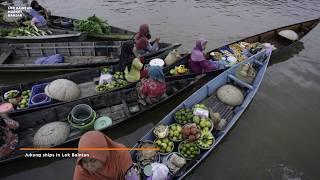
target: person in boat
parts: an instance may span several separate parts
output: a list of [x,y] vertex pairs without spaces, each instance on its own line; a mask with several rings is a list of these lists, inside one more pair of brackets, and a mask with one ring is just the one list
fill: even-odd
[[10,156],[11,154],[15,149],[18,143],[18,135],[12,131],[15,130],[19,127],[19,123],[11,119],[5,114],[1,113],[0,116],[0,158],[4,158]]
[[36,11],[47,19],[49,19],[49,16],[50,12],[39,4],[37,1],[38,0],[32,0],[30,4],[31,8]]
[[31,9],[30,14],[32,16],[31,25],[37,27],[44,27],[48,24],[47,23],[46,19],[42,16],[36,11],[33,9]]
[[128,82],[132,82],[130,83],[136,82],[143,78],[147,76],[148,72],[148,70],[144,68],[144,63],[143,65],[144,59],[143,57],[136,57],[138,58],[134,58],[133,60],[129,58],[126,59],[127,63],[126,61],[125,71],[124,69],[125,78]]
[[210,60],[210,57],[203,51],[205,50],[207,45],[207,41],[205,39],[201,38],[199,38],[196,42],[196,44],[192,51],[191,56],[189,62],[189,67],[193,73],[200,73],[212,71],[219,69],[219,62]]
[[146,79],[142,79],[140,83],[137,84],[137,89],[139,96],[139,102],[144,105],[146,105],[146,103],[151,104],[157,102],[163,98],[166,97],[166,89],[165,76],[160,66],[150,66],[149,71],[148,78]]
[[159,50],[159,43],[160,39],[158,38],[156,38],[153,42],[149,42],[149,41],[151,38],[151,37],[148,24],[144,24],[140,26],[139,31],[135,36],[135,45],[133,49],[133,54],[134,52],[135,56],[140,56],[145,55],[149,53],[155,52],[155,51]]
[[[89,158],[84,156],[77,159],[73,180],[86,180],[119,179],[119,180],[126,179],[125,177],[127,173],[132,168],[133,164],[130,153],[124,150],[113,150],[109,151],[105,150],[79,150],[78,153],[81,154],[89,154]],[[81,148],[125,148],[125,146],[112,140],[108,137],[102,133],[98,131],[89,131],[83,135],[80,139],[78,147]]]

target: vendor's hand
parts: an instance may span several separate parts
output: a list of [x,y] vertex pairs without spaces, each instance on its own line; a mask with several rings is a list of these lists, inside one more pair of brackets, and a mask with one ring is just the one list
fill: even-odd
[[207,60],[210,59],[210,54],[208,53],[204,53],[204,56]]
[[155,42],[159,42],[160,40],[160,38],[156,38],[155,41]]

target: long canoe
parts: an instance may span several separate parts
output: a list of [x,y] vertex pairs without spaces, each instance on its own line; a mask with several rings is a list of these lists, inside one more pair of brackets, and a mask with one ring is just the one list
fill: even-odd
[[[134,32],[114,26],[110,26],[111,30],[109,34],[100,34],[81,32],[76,29],[73,25],[75,21],[79,21],[78,19],[56,16],[52,15],[48,21],[49,30],[54,33],[51,35],[33,37],[35,36],[22,36],[12,37],[8,36],[4,37],[0,37],[0,42],[17,43],[21,43],[26,42],[24,43],[49,42],[57,42],[76,41],[93,40],[98,41],[96,40],[105,41],[120,41],[133,39],[135,32]],[[0,24],[0,28],[14,28],[25,25],[21,21],[19,26],[17,26],[17,23],[10,23],[2,22]],[[7,7],[0,4],[0,14],[5,11],[7,11]],[[64,26],[61,24],[62,20],[67,21],[71,22],[68,26]]]
[[[283,51],[290,48],[298,42],[318,25],[320,21],[320,17],[312,20],[301,22],[267,31],[259,34],[244,38],[231,43],[225,45],[216,49],[212,50],[209,51],[208,54],[215,51],[219,51],[219,49],[223,48],[236,43],[243,42],[253,43],[257,42],[264,43],[270,43],[276,47],[276,48],[277,49],[273,50],[271,59],[270,64],[277,62],[277,60],[276,56],[277,56]],[[289,40],[280,36],[279,35],[278,33],[283,30],[291,30],[297,33],[298,35],[298,39],[294,41]],[[180,60],[175,64],[178,65],[184,65],[188,67],[188,62],[190,58],[190,54],[184,54]],[[217,70],[219,71],[208,72],[205,74],[215,76],[224,71],[221,70]],[[188,77],[193,76],[198,75],[196,74],[189,74]]]
[[[16,37],[8,36],[0,37],[0,42],[13,43],[21,43],[26,42],[31,43],[52,42],[56,42],[75,41],[82,41],[86,40],[87,34],[88,33],[76,32],[78,31],[63,30],[48,28],[47,30],[51,31],[53,33],[49,35],[37,36],[14,36]],[[0,27],[1,29],[1,25]]]
[[[129,121],[171,99],[175,96],[190,88],[201,79],[201,75],[200,77],[180,80],[167,80],[167,88],[166,92],[168,96],[151,105],[144,106],[138,103],[138,96],[136,87],[107,93],[100,94],[86,98],[84,98],[58,106],[48,108],[33,112],[28,112],[14,115],[10,115],[11,118],[19,122],[20,126],[17,132],[19,136],[19,144],[15,152],[11,156],[0,160],[0,164],[4,164],[15,160],[24,158],[26,152],[19,150],[19,148],[26,147],[33,147],[33,136],[39,128],[48,123],[58,121],[66,122],[66,119],[73,107],[79,104],[85,104],[90,105],[97,114],[97,117],[103,116],[107,116],[111,117],[113,121],[112,125],[101,131],[105,131],[118,126],[123,123]],[[70,134],[65,142],[59,145],[60,146],[76,141],[81,137],[82,132],[78,129],[71,126],[70,129]],[[129,109],[133,108],[138,106],[139,112],[134,112]],[[35,153],[40,151],[34,151],[29,153]]]
[[[11,90],[17,90],[21,92],[31,90],[33,86],[41,84],[49,83],[55,80],[60,79],[67,79],[72,81],[78,85],[80,89],[81,93],[80,98],[89,98],[92,96],[104,93],[107,91],[102,92],[98,92],[96,88],[101,74],[101,69],[91,69],[70,73],[64,74],[43,79],[34,82],[24,83],[0,87],[0,104],[5,101],[4,94]],[[22,109],[16,109],[9,114],[14,114],[16,115],[22,113],[29,112],[50,107],[64,104],[65,102],[54,100],[51,104],[35,107],[30,107]],[[118,91],[122,89],[130,88],[134,87],[137,83],[128,83],[127,86],[116,88],[109,91]],[[189,77],[183,76],[179,77],[174,77],[166,76],[167,80],[171,80],[188,79]],[[109,67],[114,74],[118,69],[118,65],[110,66]],[[175,66],[173,65],[171,66],[166,66],[163,70],[165,73]],[[196,76],[193,76],[189,78],[193,78]]]
[[[135,32],[134,32],[117,27],[113,26],[111,26],[111,32],[108,34],[101,34],[91,33],[87,33],[87,38],[90,40],[100,40],[104,41],[108,40],[129,40],[134,38]],[[78,30],[74,27],[74,23],[81,20],[66,17],[58,16],[51,16],[49,22],[48,26],[55,29],[59,29],[72,31],[76,31]],[[60,23],[63,21],[71,22],[70,23],[68,26],[64,26]]]
[[[0,44],[0,71],[23,71],[27,72],[32,71],[62,71],[60,70],[68,71],[81,70],[101,66],[116,64],[119,62],[119,56],[121,52],[121,45],[126,41],[100,41],[96,42],[67,42],[45,43],[29,43],[7,44],[6,43]],[[165,58],[169,51],[178,47],[182,44],[175,44],[161,43],[158,51],[149,54],[145,56],[145,59],[156,58],[154,57]],[[60,54],[64,56],[64,62],[56,64],[35,64],[34,62],[37,58],[47,56],[54,55],[56,54]]]
[[[270,56],[270,53],[266,53],[266,49],[244,61],[236,65],[224,72],[214,79],[210,81],[205,85],[194,93],[180,104],[158,123],[169,126],[174,123],[178,123],[175,120],[175,113],[182,108],[192,109],[197,104],[203,104],[208,108],[210,112],[219,112],[222,118],[226,120],[226,126],[222,129],[218,130],[214,128],[212,132],[215,140],[209,149],[201,149],[198,155],[196,153],[194,159],[190,158],[180,170],[175,173],[171,173],[169,179],[183,179],[198,165],[199,165],[222,140],[238,120],[254,97],[260,85],[266,71]],[[220,101],[216,94],[217,89],[227,84],[231,84],[238,87],[244,93],[244,99],[240,105],[234,106],[227,105]],[[235,73],[243,63],[250,63],[254,65],[257,72],[252,84],[249,84],[237,78]],[[154,133],[154,129],[151,129],[133,148],[138,148],[144,142],[153,142],[157,139]],[[141,169],[141,173],[143,177],[143,170],[144,165],[137,160],[137,151],[131,151],[132,158],[138,165]],[[156,161],[167,165],[167,160],[170,155],[165,155],[161,154],[160,159]],[[178,153],[178,149],[180,142],[173,142],[174,144],[173,153]]]

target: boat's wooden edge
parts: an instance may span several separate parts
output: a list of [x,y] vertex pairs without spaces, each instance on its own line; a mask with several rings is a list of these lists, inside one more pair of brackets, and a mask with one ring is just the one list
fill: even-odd
[[[125,120],[115,126],[112,126],[102,131],[104,132],[106,131],[117,127],[124,123],[140,116],[144,113],[148,111],[152,110],[161,105],[167,102],[174,97],[183,92],[189,89],[197,83],[200,79],[194,78],[190,78],[190,83],[185,87],[177,91],[170,96],[156,104],[154,104],[150,106],[147,107],[149,108],[142,112],[136,113],[129,117]],[[20,154],[20,155],[5,159],[0,160],[0,165],[3,165],[25,158],[25,156],[24,154]],[[80,137],[77,137],[70,139],[64,143],[56,147],[62,147],[79,140]],[[38,153],[41,151],[32,151],[28,153]],[[100,96],[104,94],[98,94],[100,95],[94,95],[96,96]],[[84,99],[86,99],[85,97]],[[195,80],[192,80],[193,79]]]

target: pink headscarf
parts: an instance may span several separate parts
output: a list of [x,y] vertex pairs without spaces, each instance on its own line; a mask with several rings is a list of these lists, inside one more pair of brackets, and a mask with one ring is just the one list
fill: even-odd
[[139,31],[135,36],[135,46],[137,50],[143,49],[147,49],[149,41],[148,43],[148,40],[147,35],[150,34],[149,30],[149,26],[146,24],[142,24],[139,29]]
[[191,60],[194,61],[201,61],[206,60],[206,59],[203,53],[204,47],[207,42],[205,39],[201,38],[200,38],[196,41],[196,45],[193,50],[191,54]]

